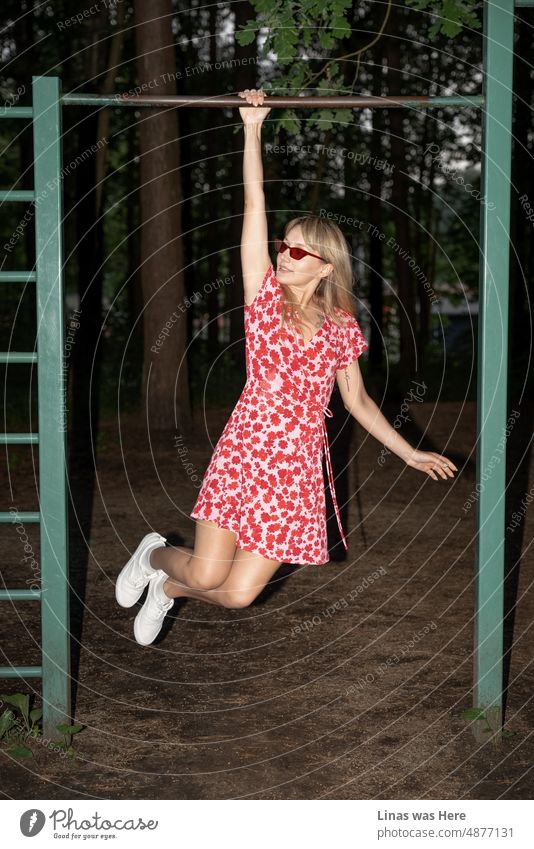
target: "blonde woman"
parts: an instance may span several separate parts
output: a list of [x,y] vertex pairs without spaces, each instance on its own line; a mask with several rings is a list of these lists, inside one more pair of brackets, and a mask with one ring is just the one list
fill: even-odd
[[165,538],[154,532],[145,536],[117,579],[116,596],[119,605],[133,607],[148,584],[147,598],[134,620],[134,635],[141,645],[153,643],[175,598],[187,596],[232,609],[250,605],[283,562],[306,565],[328,563],[324,486],[322,459],[324,453],[333,503],[343,544],[347,547],[335,494],[325,422],[330,397],[336,380],[346,409],[371,434],[410,466],[436,479],[451,477],[456,469],[452,461],[437,453],[417,451],[389,424],[365,390],[357,359],[368,346],[353,313],[351,261],[344,235],[332,220],[302,215],[287,222],[282,241],[275,239],[276,265],[271,263],[264,198],[261,147],[261,126],[270,109],[263,106],[264,92],[247,89],[239,95],[248,103],[239,110],[244,124],[243,174],[245,197],[241,250],[244,297],[247,382],[215,448],[191,516],[197,521],[194,549],[167,546]]

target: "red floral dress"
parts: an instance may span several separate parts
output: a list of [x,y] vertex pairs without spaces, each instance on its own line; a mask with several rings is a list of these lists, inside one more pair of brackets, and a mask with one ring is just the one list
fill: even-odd
[[336,501],[324,415],[333,415],[327,407],[338,371],[357,359],[368,346],[355,317],[339,309],[344,327],[327,318],[308,344],[296,330],[285,327],[281,330],[281,288],[271,263],[252,305],[244,305],[247,380],[239,399],[218,441],[203,480],[191,517],[208,520],[235,533],[237,547],[280,562],[321,565],[328,562],[325,497],[321,452],[326,454],[328,477],[341,536],[347,548]]

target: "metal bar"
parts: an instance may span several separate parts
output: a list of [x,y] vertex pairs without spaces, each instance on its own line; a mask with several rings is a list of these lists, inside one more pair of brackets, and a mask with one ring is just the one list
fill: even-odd
[[42,677],[42,666],[0,666],[0,678],[13,678],[18,677],[25,678]]
[[16,364],[37,362],[38,358],[37,352],[0,352],[0,364],[3,363]]
[[36,275],[34,271],[2,271],[0,274],[0,283],[17,282],[36,282]]
[[39,433],[7,433],[0,433],[0,444],[24,444],[39,443]]
[[534,7],[534,0],[515,0],[515,7]]
[[0,118],[11,118],[22,119],[33,118],[33,111],[32,107],[18,107],[7,104],[0,108]]
[[483,117],[481,193],[485,200],[481,209],[480,238],[481,248],[478,345],[477,451],[476,577],[474,676],[475,706],[484,708],[492,727],[497,729],[502,723],[504,537],[505,507],[505,457],[502,447],[506,432],[509,262],[511,165],[511,147],[514,14],[514,0],[493,0],[484,4],[484,61],[483,66],[486,107]]
[[70,666],[66,468],[66,434],[64,398],[63,235],[62,179],[61,174],[61,101],[60,81],[58,77],[34,76],[32,80],[34,116],[33,124],[35,191],[43,199],[35,209],[37,293],[38,387],[39,477],[41,576],[42,595],[41,622],[43,681],[43,734],[48,736],[59,722],[70,722]]
[[27,202],[35,200],[35,194],[34,190],[13,190],[0,190],[0,201],[15,201],[19,202],[22,201]]
[[14,513],[10,512],[0,512],[0,523],[5,523],[18,521],[22,523],[36,523],[40,521],[41,517],[40,512],[21,512],[15,511]]
[[10,590],[0,590],[0,601],[40,601],[41,597],[41,590],[23,589],[12,589]]
[[[271,107],[312,108],[387,108],[417,105],[429,107],[462,106],[470,106],[483,107],[483,95],[460,95],[440,97],[420,96],[379,97],[367,96],[270,96],[265,96],[264,105]],[[159,107],[163,106],[180,107],[232,108],[246,106],[246,102],[240,97],[227,95],[210,97],[195,95],[138,95],[124,94],[104,95],[79,93],[62,95],[62,103],[67,106],[74,105],[99,106],[137,106]]]

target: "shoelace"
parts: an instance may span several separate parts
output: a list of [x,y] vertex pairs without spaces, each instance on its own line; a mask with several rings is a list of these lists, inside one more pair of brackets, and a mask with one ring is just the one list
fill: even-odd
[[132,582],[135,588],[138,589],[145,586],[146,582],[150,580],[149,576],[144,576],[146,577],[140,577]]
[[[139,559],[137,564],[140,574],[137,578],[131,581],[134,587],[138,589],[145,586],[148,581],[153,577],[151,574],[146,574],[145,569]],[[149,556],[152,549],[149,549]]]
[[[160,599],[155,596],[155,590],[153,590],[152,595],[150,599],[150,604],[155,606],[157,609],[159,614],[164,613],[173,605],[175,599],[169,598],[167,602]],[[160,616],[156,615],[156,620]]]

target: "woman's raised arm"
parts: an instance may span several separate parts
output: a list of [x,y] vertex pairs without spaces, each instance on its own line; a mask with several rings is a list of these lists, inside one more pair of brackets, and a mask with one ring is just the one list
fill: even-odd
[[252,105],[239,109],[244,125],[244,144],[243,167],[244,201],[243,223],[241,241],[241,260],[245,299],[248,305],[254,300],[260,285],[271,263],[268,247],[268,236],[263,179],[261,140],[262,122],[271,109],[262,106],[264,92],[246,89],[238,94]]

